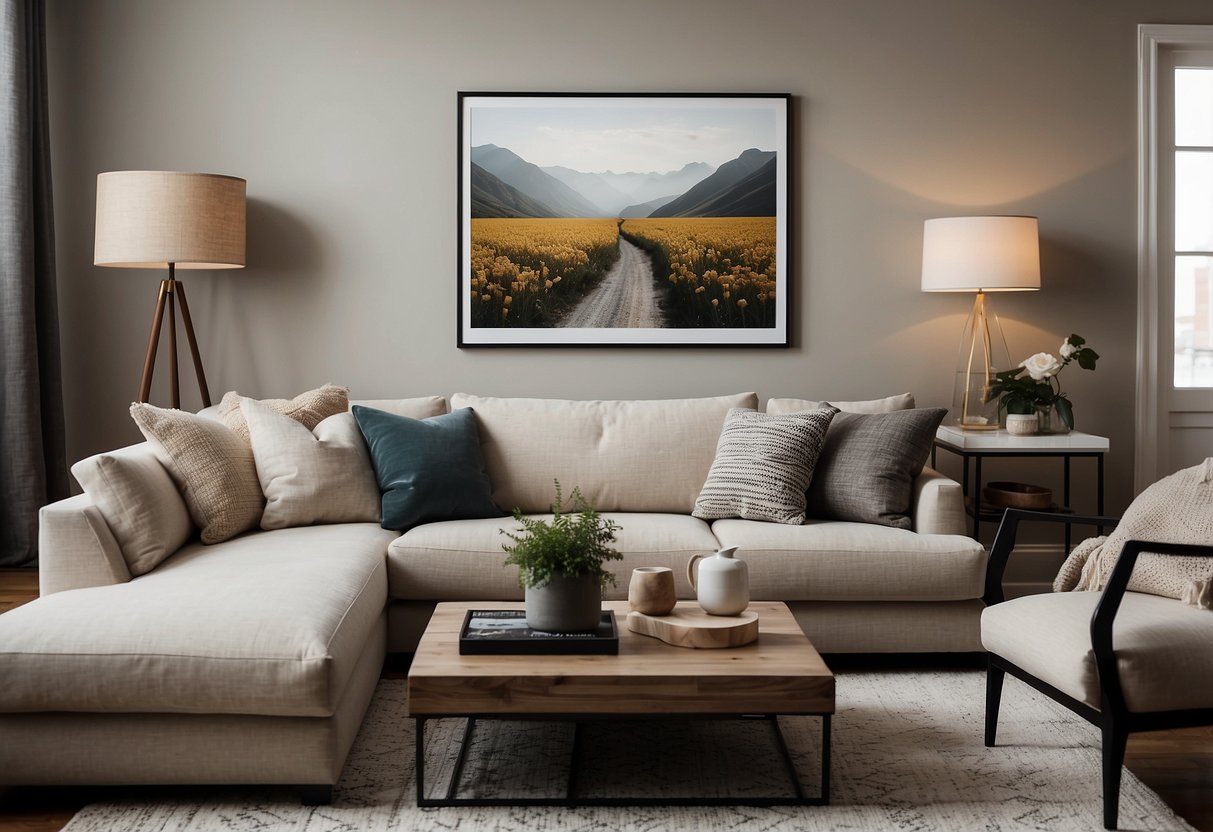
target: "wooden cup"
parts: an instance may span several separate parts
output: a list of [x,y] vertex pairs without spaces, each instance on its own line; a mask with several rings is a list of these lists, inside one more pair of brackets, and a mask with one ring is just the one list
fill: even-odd
[[667,567],[638,567],[633,570],[629,586],[628,598],[630,609],[649,615],[661,616],[669,614],[674,608],[677,601],[673,571]]

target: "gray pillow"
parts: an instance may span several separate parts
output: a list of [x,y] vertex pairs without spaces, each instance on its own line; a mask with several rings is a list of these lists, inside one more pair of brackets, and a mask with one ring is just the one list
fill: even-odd
[[815,518],[857,521],[908,529],[912,527],[910,513],[914,479],[920,474],[930,452],[937,429],[947,412],[945,408],[922,408],[873,414],[840,413],[832,420],[808,491],[807,516]]
[[706,520],[738,518],[800,525],[805,521],[805,496],[831,420],[838,411],[832,407],[800,413],[776,416],[740,408],[729,409],[718,442],[716,456],[692,513],[694,517]]

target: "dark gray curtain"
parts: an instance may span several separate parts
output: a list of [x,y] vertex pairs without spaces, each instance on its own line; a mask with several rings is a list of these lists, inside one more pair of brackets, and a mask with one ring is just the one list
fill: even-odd
[[56,292],[47,95],[45,16],[44,0],[0,0],[0,377],[0,567],[33,566],[37,563],[38,508],[68,495]]

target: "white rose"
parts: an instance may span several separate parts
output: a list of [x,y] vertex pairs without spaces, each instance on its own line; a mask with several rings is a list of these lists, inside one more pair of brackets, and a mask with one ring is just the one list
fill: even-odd
[[1061,346],[1059,351],[1062,358],[1064,359],[1068,359],[1079,349],[1073,345],[1067,339]]
[[1041,352],[1034,355],[1022,362],[1020,366],[1026,368],[1032,379],[1036,381],[1041,381],[1054,375],[1061,367],[1061,362],[1051,354]]

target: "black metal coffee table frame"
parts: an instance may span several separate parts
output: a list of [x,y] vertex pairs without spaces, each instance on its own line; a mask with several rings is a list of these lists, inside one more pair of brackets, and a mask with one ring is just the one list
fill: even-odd
[[[745,805],[750,806],[807,805],[828,805],[829,798],[831,714],[809,714],[724,715],[718,714],[663,714],[659,715],[613,714],[592,715],[580,714],[430,714],[415,717],[415,742],[417,805],[421,807],[506,806],[697,806]],[[590,721],[610,720],[630,722],[655,719],[730,720],[757,720],[769,723],[794,792],[789,796],[750,797],[578,797],[579,762],[583,744],[583,724]],[[575,726],[565,798],[457,798],[472,734],[478,721],[503,721],[573,721]],[[425,724],[437,719],[463,719],[467,721],[455,767],[443,798],[426,798],[425,773]],[[822,719],[821,779],[819,796],[806,796],[778,721],[778,716],[816,716]]]

